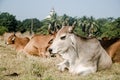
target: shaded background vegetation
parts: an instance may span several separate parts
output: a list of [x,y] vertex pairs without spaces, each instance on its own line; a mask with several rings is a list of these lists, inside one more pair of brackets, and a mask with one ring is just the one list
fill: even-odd
[[103,18],[95,19],[93,16],[89,17],[85,16],[81,17],[72,17],[65,14],[61,16],[58,16],[56,13],[51,16],[52,17],[48,19],[48,18],[41,20],[40,20],[36,18],[26,19],[22,21],[18,20],[17,20],[15,16],[7,12],[3,12],[1,13],[0,14],[0,35],[1,35],[5,32],[18,32],[18,31],[23,33],[27,31],[31,32],[30,33],[30,34],[34,32],[34,33],[38,34],[36,33],[44,34],[48,34],[47,29],[48,29],[48,25],[51,24],[50,26],[54,29],[54,27],[58,26],[67,25],[72,25],[75,20],[76,22],[76,24],[75,33],[80,34],[80,35],[88,37],[89,36],[94,36],[98,38],[108,37],[109,38],[114,38],[118,37],[119,39],[120,35],[120,17],[116,18],[116,19],[112,17],[107,18]]

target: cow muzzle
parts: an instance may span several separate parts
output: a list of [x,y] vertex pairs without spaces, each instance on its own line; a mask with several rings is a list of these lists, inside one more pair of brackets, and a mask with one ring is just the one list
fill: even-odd
[[52,54],[56,54],[57,52],[55,49],[49,48],[49,53]]

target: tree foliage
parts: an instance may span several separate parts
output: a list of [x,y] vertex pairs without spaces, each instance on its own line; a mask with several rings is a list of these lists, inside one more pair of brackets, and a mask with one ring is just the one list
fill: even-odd
[[113,38],[120,37],[120,30],[119,26],[120,22],[119,23],[119,18],[113,21],[107,21],[103,26],[102,28],[101,26],[101,33],[102,31],[101,37],[106,37]]
[[35,18],[32,19],[27,19],[23,20],[20,26],[19,25],[20,29],[21,32],[31,31],[31,29],[34,30],[32,31],[36,33],[38,28],[40,28],[41,24],[39,20]]
[[0,26],[3,26],[7,28],[9,32],[13,32],[14,31],[15,33],[17,25],[17,21],[15,17],[15,16],[12,15],[6,12],[5,13],[1,13],[0,16]]
[[2,34],[6,31],[10,32],[14,32],[18,31],[22,32],[22,33],[27,31],[37,33],[44,34],[48,34],[48,26],[52,27],[51,28],[51,30],[53,30],[58,26],[62,27],[62,25],[64,26],[69,25],[71,26],[76,20],[76,25],[75,25],[76,27],[74,31],[74,32],[83,36],[90,37],[94,36],[95,37],[100,37],[100,38],[104,37],[113,38],[120,37],[120,17],[116,18],[116,19],[112,17],[107,18],[103,18],[95,19],[93,16],[89,17],[85,16],[81,17],[73,17],[66,15],[68,14],[63,14],[62,16],[58,16],[57,13],[53,13],[55,14],[51,15],[51,18],[47,19],[45,19],[41,20],[41,21],[35,18],[27,19],[26,19],[22,21],[16,20],[15,16],[12,15],[6,12],[2,12],[4,13],[0,13],[0,34]]

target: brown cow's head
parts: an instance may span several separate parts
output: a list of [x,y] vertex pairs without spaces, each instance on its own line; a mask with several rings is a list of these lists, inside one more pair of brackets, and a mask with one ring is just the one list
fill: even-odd
[[10,44],[14,44],[16,36],[14,33],[12,35],[8,37],[6,44],[9,45]]

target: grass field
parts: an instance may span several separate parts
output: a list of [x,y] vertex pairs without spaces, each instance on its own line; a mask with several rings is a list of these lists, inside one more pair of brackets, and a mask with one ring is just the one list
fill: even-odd
[[4,41],[0,41],[0,80],[120,80],[120,64],[118,63],[114,63],[111,68],[111,69],[99,71],[93,74],[92,74],[85,76],[71,75],[68,71],[62,72],[58,71],[56,64],[60,62],[61,60],[62,59],[52,58],[44,58],[29,56],[27,56],[23,53],[16,53],[14,49],[11,48],[11,47],[4,44]]

